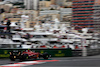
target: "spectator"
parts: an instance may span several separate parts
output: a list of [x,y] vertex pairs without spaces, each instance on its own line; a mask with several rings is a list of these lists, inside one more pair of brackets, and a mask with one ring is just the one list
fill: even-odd
[[22,48],[22,44],[21,46],[20,44],[18,48]]
[[31,34],[27,33],[26,38],[29,39],[30,39],[30,35]]
[[5,23],[3,22],[5,21],[1,21],[1,24]]
[[7,22],[7,31],[10,32],[10,27],[11,21],[9,19]]

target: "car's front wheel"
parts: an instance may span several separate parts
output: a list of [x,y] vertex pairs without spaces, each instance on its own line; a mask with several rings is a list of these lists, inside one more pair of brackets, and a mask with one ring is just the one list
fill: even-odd
[[14,56],[10,55],[10,57],[9,57],[11,61],[15,61],[15,60]]

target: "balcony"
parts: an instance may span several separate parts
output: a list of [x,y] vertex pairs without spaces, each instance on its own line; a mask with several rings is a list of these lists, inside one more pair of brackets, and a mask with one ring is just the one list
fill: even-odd
[[71,23],[75,25],[77,24],[79,25],[86,24],[94,24],[92,23]]
[[80,12],[72,12],[75,13],[93,13],[93,11],[82,11]]
[[74,20],[71,22],[84,22],[91,21],[95,21],[93,20]]
[[[77,27],[81,27],[79,28],[88,27],[94,27],[92,24],[91,26],[89,25],[85,26],[74,26]],[[72,25],[76,25],[78,24],[74,24]]]
[[71,15],[74,16],[92,16],[94,14],[78,14],[76,15]]
[[73,3],[73,5],[82,5],[86,4],[91,5],[89,4],[94,4],[94,2],[92,2],[88,3],[90,2],[86,3],[82,2],[84,3]]
[[76,8],[83,7],[93,7],[93,5],[86,5],[88,6],[84,5],[86,6],[72,6],[72,8]]
[[[79,2],[86,1],[88,0],[75,0],[72,2]],[[96,0],[92,0],[90,1],[94,1]]]
[[[80,29],[74,29],[77,30],[82,30]],[[88,29],[91,30],[95,30],[93,29]]]
[[85,9],[81,8],[83,9],[71,9],[75,11],[76,10],[95,10],[92,8],[83,8]]
[[80,17],[76,18],[78,17],[74,18],[76,17],[72,18],[73,19],[85,19],[92,18],[93,20],[93,17]]

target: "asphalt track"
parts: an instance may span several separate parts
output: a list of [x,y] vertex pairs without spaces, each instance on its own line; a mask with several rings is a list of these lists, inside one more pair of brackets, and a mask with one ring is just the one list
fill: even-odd
[[[3,67],[100,67],[100,55],[96,56],[92,56],[84,57],[62,57],[52,58],[48,60],[38,60],[34,61],[32,60],[24,61],[20,62],[19,60],[13,61],[8,60],[10,59],[0,59],[0,66]],[[19,63],[23,65],[23,66],[18,65],[20,66],[4,66],[7,65],[12,65],[19,64]],[[25,64],[27,61],[28,64]],[[33,63],[31,64],[28,63]],[[23,62],[24,64],[22,64]]]

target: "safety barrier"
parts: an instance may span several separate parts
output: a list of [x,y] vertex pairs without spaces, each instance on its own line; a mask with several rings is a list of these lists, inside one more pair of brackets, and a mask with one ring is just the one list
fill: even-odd
[[[52,57],[72,57],[72,50],[70,49],[28,49],[30,50],[41,53],[48,52],[50,54],[51,54]],[[15,50],[23,51],[24,50],[29,50],[27,49],[0,49],[0,58],[8,58],[9,56],[9,52]]]
[[81,56],[82,56],[82,50],[78,49],[74,49],[76,50],[72,50],[72,56],[76,57]]
[[[78,56],[76,57],[80,56],[83,56],[83,54],[83,52],[85,51],[78,49],[73,50],[69,49],[59,49],[55,48],[57,49],[30,49],[30,50],[41,53],[48,52],[50,54],[51,54],[52,57],[73,57]],[[0,58],[8,58],[9,56],[9,52],[15,50],[23,51],[24,50],[29,50],[27,49],[0,49]],[[85,52],[87,53],[84,53],[85,54],[87,54],[84,56],[88,56],[99,55],[100,53],[100,49],[86,49],[86,51]]]
[[100,49],[87,49],[87,56],[99,55],[100,53]]
[[[84,51],[79,49],[73,50],[72,51],[72,56],[76,57],[75,56],[77,57],[80,56],[89,56],[99,55],[100,53],[100,48],[98,48],[92,49],[88,48]],[[84,54],[85,54],[86,55],[84,55]]]

